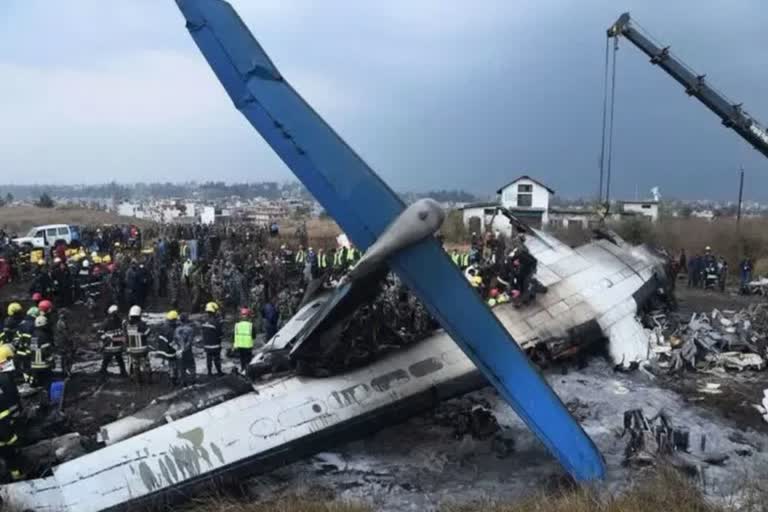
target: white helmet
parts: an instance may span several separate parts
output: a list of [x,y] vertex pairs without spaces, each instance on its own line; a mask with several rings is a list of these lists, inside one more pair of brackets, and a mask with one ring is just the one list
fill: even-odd
[[142,310],[140,306],[136,305],[135,305],[130,308],[129,313],[129,317],[140,317],[142,313]]
[[84,259],[82,262],[82,267],[84,268],[88,268],[90,264],[89,261],[90,260]]
[[44,327],[48,324],[46,316],[42,315],[39,315],[39,316],[35,318],[35,327]]
[[114,314],[118,312],[118,306],[116,305],[110,305],[107,311],[108,314]]
[[709,252],[710,250],[711,252],[711,248],[710,246],[706,246],[705,249],[705,251]]

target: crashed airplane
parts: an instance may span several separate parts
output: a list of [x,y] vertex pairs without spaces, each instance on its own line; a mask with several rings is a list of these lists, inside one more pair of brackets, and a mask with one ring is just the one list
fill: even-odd
[[648,338],[635,317],[639,309],[664,286],[664,260],[648,248],[628,245],[610,232],[574,250],[544,232],[516,225],[525,235],[525,246],[537,262],[536,279],[549,290],[524,307],[503,304],[490,311],[432,237],[444,216],[432,201],[419,202],[404,209],[399,200],[299,97],[282,78],[230,6],[219,0],[177,0],[193,37],[236,104],[366,254],[358,265],[334,290],[319,293],[269,342],[267,351],[287,351],[295,359],[328,338],[339,311],[355,300],[361,284],[392,268],[444,327],[426,338],[362,367],[323,378],[307,377],[292,372],[254,385],[251,391],[187,415],[170,416],[156,407],[101,429],[103,448],[58,465],[42,477],[0,487],[2,502],[23,509],[59,511],[91,511],[121,509],[173,500],[190,488],[220,476],[259,474],[435,406],[440,401],[491,383],[573,476],[582,481],[602,478],[605,466],[596,448],[525,356],[543,343],[605,336],[612,360],[626,366],[648,356]]

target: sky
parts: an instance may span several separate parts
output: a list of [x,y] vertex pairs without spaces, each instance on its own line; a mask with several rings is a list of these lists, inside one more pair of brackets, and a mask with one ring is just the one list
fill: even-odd
[[[282,73],[351,146],[397,191],[462,188],[484,197],[521,174],[532,175],[566,197],[596,196],[599,169],[606,29],[625,10],[682,59],[758,119],[768,120],[766,23],[768,3],[763,0],[621,0],[477,0],[389,0],[385,2],[355,2],[351,0],[233,0],[233,4]],[[26,184],[161,181],[286,181],[294,177],[233,106],[184,28],[183,18],[172,0],[1,0],[0,9],[0,183]],[[736,199],[739,167],[745,168],[745,199],[768,200],[768,162],[695,99],[687,97],[679,85],[625,40],[618,52],[612,194],[618,198],[648,197],[651,187],[660,186],[662,197]]]

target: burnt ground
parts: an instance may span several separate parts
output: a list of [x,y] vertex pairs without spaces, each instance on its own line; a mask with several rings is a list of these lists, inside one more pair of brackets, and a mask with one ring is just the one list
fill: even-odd
[[[768,433],[768,425],[755,408],[753,404],[759,404],[762,398],[764,389],[768,388],[768,373],[751,371],[739,372],[730,372],[720,369],[713,369],[704,371],[688,372],[678,375],[662,374],[658,375],[660,382],[663,386],[679,393],[685,401],[711,410],[719,416],[744,428]],[[678,313],[683,321],[688,321],[693,313],[711,313],[712,309],[727,310],[737,310],[745,308],[754,303],[766,301],[764,297],[739,295],[732,291],[724,293],[714,291],[688,288],[683,285],[676,290],[678,305]],[[702,391],[707,384],[720,384],[719,393],[709,393]]]

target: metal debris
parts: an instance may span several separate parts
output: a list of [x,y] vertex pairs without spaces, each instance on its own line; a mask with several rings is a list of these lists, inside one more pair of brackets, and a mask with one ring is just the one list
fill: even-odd
[[652,351],[656,358],[658,366],[674,371],[710,369],[716,367],[731,371],[762,370],[766,367],[768,340],[768,304],[754,304],[740,311],[715,309],[709,314],[693,313],[687,323],[677,315],[654,312],[647,315],[644,320],[651,333]]

